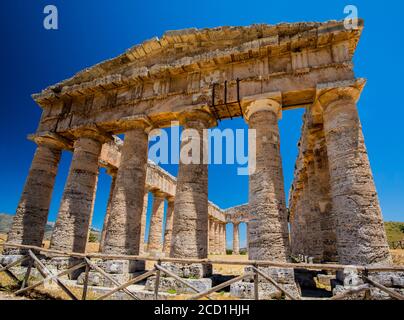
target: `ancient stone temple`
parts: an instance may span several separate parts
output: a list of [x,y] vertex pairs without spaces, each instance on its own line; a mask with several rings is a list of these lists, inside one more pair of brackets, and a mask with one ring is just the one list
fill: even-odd
[[[166,32],[161,39],[153,38],[131,48],[119,56],[79,72],[71,78],[54,85],[32,96],[43,111],[37,131],[29,138],[38,145],[8,240],[13,243],[41,246],[59,160],[63,150],[74,153],[51,242],[51,248],[79,252],[85,252],[94,207],[99,167],[106,167],[112,178],[111,191],[102,234],[101,252],[109,254],[133,255],[146,254],[176,258],[207,258],[208,254],[224,254],[226,249],[225,223],[233,223],[233,252],[240,253],[239,223],[248,223],[248,259],[287,262],[298,256],[312,257],[313,261],[363,265],[391,263],[376,190],[370,167],[356,105],[366,80],[355,77],[351,61],[364,26],[361,20],[357,29],[346,29],[343,22],[331,21],[324,23],[300,23],[205,29],[190,29]],[[249,128],[256,131],[256,169],[250,174],[249,203],[224,211],[208,201],[208,166],[202,162],[198,164],[179,163],[178,178],[173,177],[148,160],[149,135],[154,129],[170,127],[173,120],[185,128],[201,133],[217,125],[218,121],[243,116]],[[278,123],[285,115],[284,111],[304,107],[305,113],[294,180],[290,191],[288,206],[285,198]],[[169,268],[182,277],[207,278],[212,274],[211,266],[206,264],[181,266],[170,264]],[[294,290],[293,269],[263,269],[275,279]],[[152,211],[148,243],[144,243],[148,197],[152,197]],[[123,275],[143,270],[145,266],[142,260],[130,265],[124,265]],[[244,296],[251,283],[241,282],[231,287],[235,295]],[[261,280],[262,292],[270,291],[270,284]],[[124,135],[123,141],[116,135]]]

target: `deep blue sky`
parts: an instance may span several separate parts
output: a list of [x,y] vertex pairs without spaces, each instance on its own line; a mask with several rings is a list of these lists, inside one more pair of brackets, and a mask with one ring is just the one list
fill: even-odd
[[[365,20],[365,28],[354,59],[356,76],[368,78],[368,82],[359,104],[359,109],[371,164],[385,220],[403,221],[404,170],[403,127],[404,108],[402,101],[404,65],[401,54],[404,50],[402,21],[404,9],[402,1],[286,1],[237,1],[143,1],[117,0],[113,1],[91,0],[47,0],[0,1],[0,28],[2,44],[0,51],[1,76],[0,139],[0,211],[14,214],[35,149],[35,144],[26,140],[26,135],[35,132],[41,111],[29,96],[52,84],[71,76],[81,69],[117,55],[132,46],[154,36],[160,36],[167,30],[195,27],[201,28],[228,25],[248,25],[254,23],[267,23],[339,20],[344,18],[343,8],[349,4],[357,5],[359,16]],[[246,177],[237,177],[235,166],[211,166],[209,173],[209,198],[223,208],[248,202],[248,181]],[[302,110],[286,111],[280,124],[282,152],[286,193],[293,178],[293,169],[297,151],[296,145],[300,132]],[[110,178],[102,170],[99,183],[93,225],[100,228],[102,223],[109,189]],[[69,165],[71,155],[66,151],[60,167],[50,213],[50,220],[55,220]],[[59,31],[48,31],[43,28],[43,8],[48,4],[56,5],[59,10]],[[221,127],[240,128],[246,127],[242,119],[222,122]],[[241,230],[242,246],[246,242],[244,225]],[[176,174],[176,167],[166,167],[171,173]],[[228,233],[233,229],[228,225]]]

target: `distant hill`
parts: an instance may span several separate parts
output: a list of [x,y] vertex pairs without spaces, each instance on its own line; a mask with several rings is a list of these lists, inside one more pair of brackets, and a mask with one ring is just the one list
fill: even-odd
[[[0,213],[0,234],[7,234],[12,224],[14,216],[9,214],[4,213]],[[54,227],[54,222],[48,222],[45,228],[45,233],[44,240],[50,240],[51,235]],[[94,228],[91,228],[91,232],[95,235],[98,240],[100,240],[101,235],[100,231]]]

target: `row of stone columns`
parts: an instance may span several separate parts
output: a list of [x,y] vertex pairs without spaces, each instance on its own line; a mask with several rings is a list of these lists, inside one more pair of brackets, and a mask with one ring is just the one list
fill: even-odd
[[294,255],[301,254],[313,257],[316,261],[337,261],[344,264],[389,264],[391,261],[380,208],[365,146],[356,104],[361,89],[355,86],[337,87],[330,86],[320,90],[317,101],[306,113],[301,142],[308,144],[299,146],[304,154],[298,161],[303,162],[302,169],[293,193],[297,194],[291,204],[291,214],[292,246]]
[[[329,195],[332,206],[332,213],[325,217],[321,217],[327,200],[327,191],[318,187],[325,179],[327,169],[317,157],[324,145],[318,143],[316,153],[309,156],[306,171],[305,186],[300,206],[309,211],[302,222],[306,234],[305,239],[316,255],[338,255],[338,262],[345,264],[389,264],[391,261],[378,199],[368,159],[356,105],[361,90],[355,84],[347,86],[337,86],[329,85],[319,86],[316,104],[321,110],[325,145],[328,163],[329,185]],[[245,115],[251,129],[256,129],[256,169],[250,176],[250,213],[252,218],[249,222],[249,259],[289,261],[290,251],[287,216],[284,194],[278,123],[281,113],[281,95],[275,93],[253,101],[248,104]],[[336,254],[331,245],[326,242],[321,235],[332,235],[332,227],[335,227]],[[335,218],[334,224],[329,222]]]
[[[337,87],[321,92],[317,100],[322,110],[324,139],[327,153],[329,180],[329,192],[335,219],[335,236],[339,262],[349,264],[390,263],[390,258],[379,205],[356,108],[357,89],[350,87]],[[262,260],[289,261],[290,251],[287,210],[285,202],[278,121],[282,113],[281,94],[275,93],[255,98],[246,103],[245,118],[249,125],[256,133],[256,149],[255,168],[250,172],[249,192],[250,219],[248,229],[248,244],[249,260]],[[145,185],[150,124],[142,120],[137,120],[126,128],[120,166],[113,183],[113,190],[108,208],[106,229],[103,233],[102,253],[136,255],[142,253],[145,219]],[[205,111],[180,114],[180,123],[186,129],[192,129],[200,135],[197,142],[201,148],[199,163],[186,163],[180,162],[174,203],[169,218],[172,222],[166,231],[167,242],[163,245],[173,258],[206,258],[208,253],[208,167],[204,158],[207,154],[207,137],[203,130],[216,124],[215,119]],[[73,157],[51,243],[51,248],[69,251],[84,252],[92,216],[98,173],[99,158],[102,145],[112,137],[101,133],[95,127],[75,132],[76,138],[73,148]],[[57,138],[37,138],[38,146],[10,234],[8,241],[19,243],[40,245],[45,227],[53,185],[63,144]],[[160,250],[164,194],[155,193],[147,251]],[[326,230],[320,225],[326,223],[327,219],[319,219],[318,203],[323,199],[304,198],[311,211],[305,222],[305,228],[315,235]],[[319,169],[313,156],[307,167],[307,191],[318,194]],[[219,253],[225,253],[225,224],[214,225],[215,236],[212,242]],[[324,247],[324,240],[314,237],[310,240],[314,247]],[[181,152],[189,152],[187,139],[182,139]],[[233,234],[238,238],[238,226]],[[233,245],[237,252],[237,240]]]
[[226,254],[226,226],[224,222],[213,220],[215,219],[209,219],[209,254],[219,254],[221,255]]

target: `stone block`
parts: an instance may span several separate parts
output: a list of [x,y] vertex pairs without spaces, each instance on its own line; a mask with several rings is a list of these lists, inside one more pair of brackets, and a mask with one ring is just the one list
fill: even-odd
[[346,268],[342,271],[337,271],[336,275],[336,279],[342,282],[345,287],[356,286],[363,284],[363,280],[360,277],[357,269],[353,266],[351,267]]
[[210,277],[212,274],[212,265],[210,264],[199,264],[201,263],[195,264],[185,264],[169,263],[165,262],[167,263],[162,263],[162,267],[172,272],[182,278],[194,278],[198,279]]
[[[42,259],[43,264],[53,273],[55,274],[59,273],[64,270],[68,269],[74,265],[78,264],[78,263],[82,262],[82,259],[69,257],[53,257],[50,259]],[[74,271],[68,275],[63,276],[66,279],[77,279],[80,275],[85,269],[84,265],[83,267]]]
[[[354,288],[356,286],[350,286],[336,285],[334,289],[333,290],[333,296],[339,295],[342,294],[348,290],[350,290]],[[364,291],[359,293],[350,295],[344,298],[344,300],[364,300],[366,295],[366,292]]]
[[9,264],[14,262],[23,257],[23,255],[15,255],[9,254],[11,255],[0,255],[0,264],[4,266],[5,266]]
[[330,288],[331,286],[331,282],[337,277],[334,275],[318,274],[316,278],[317,278],[318,285],[322,287]]
[[[236,297],[242,299],[254,299],[254,282],[247,282],[241,281],[234,283],[230,286],[230,292],[231,296]],[[264,300],[281,299],[284,294],[271,284],[269,283],[265,283],[261,282],[258,287],[259,299]],[[294,296],[298,297],[298,293],[296,290],[296,286],[284,284],[282,287]]]
[[[89,273],[88,282],[89,287],[90,286],[105,287],[116,287],[116,285],[111,281],[99,273],[95,271],[90,271]],[[109,274],[110,277],[115,280],[121,284],[122,284],[128,281],[132,278],[133,278],[133,274],[127,273],[123,274]],[[85,273],[83,273],[78,277],[77,282],[77,284],[82,285],[84,284],[84,281]]]
[[[266,274],[278,283],[281,284],[288,284],[295,283],[294,269],[290,268],[283,268],[265,267],[261,267],[260,265],[259,270],[262,272]],[[244,269],[246,273],[249,272],[254,272],[252,268],[248,266]],[[259,277],[259,281],[262,282],[268,282],[265,278],[261,277]]]
[[[170,290],[175,290],[176,293],[189,294],[195,294],[196,292],[192,289],[171,277],[160,277],[160,282],[159,289],[163,292],[167,292]],[[200,292],[208,290],[212,287],[212,280],[208,278],[203,278],[201,279],[183,279],[188,283],[194,287]],[[155,276],[148,278],[145,286],[145,290],[154,291],[156,278]]]
[[145,270],[145,262],[143,261],[138,261],[118,260],[108,260],[101,262],[98,264],[103,270],[109,274],[121,274],[134,273],[138,271],[142,271]]
[[374,273],[369,273],[369,277],[370,279],[383,285],[383,286],[397,288],[404,288],[404,272],[372,272]]

